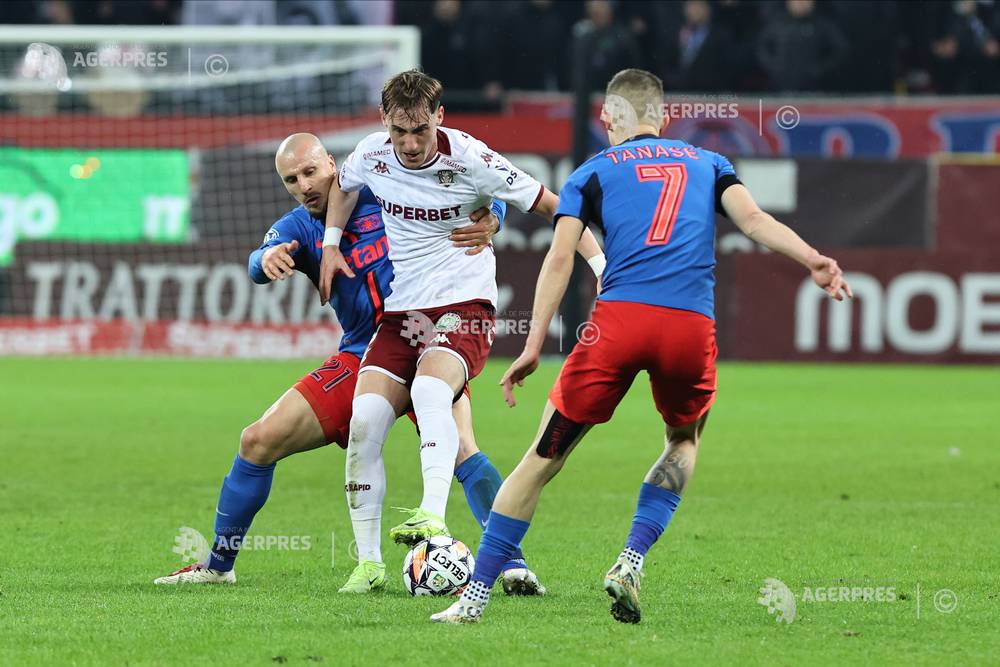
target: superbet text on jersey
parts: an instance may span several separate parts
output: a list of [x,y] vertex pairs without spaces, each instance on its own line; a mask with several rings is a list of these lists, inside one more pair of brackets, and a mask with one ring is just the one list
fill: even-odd
[[386,299],[385,310],[391,312],[423,309],[483,299],[496,306],[495,257],[491,249],[472,256],[466,254],[466,248],[455,248],[448,236],[452,230],[472,224],[469,215],[497,198],[528,213],[536,206],[545,188],[528,174],[513,167],[509,161],[469,135],[449,128],[437,128],[438,154],[418,169],[405,168],[396,156],[387,132],[374,133],[363,139],[341,167],[338,184],[344,192],[354,192],[368,185],[383,209],[383,219],[390,246],[389,253],[395,273],[390,296]]

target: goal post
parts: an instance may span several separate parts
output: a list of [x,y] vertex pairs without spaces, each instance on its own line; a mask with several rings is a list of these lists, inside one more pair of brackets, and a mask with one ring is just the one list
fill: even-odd
[[[377,67],[387,74],[415,67],[419,61],[419,30],[413,26],[235,27],[197,26],[174,27],[68,26],[0,26],[0,45],[8,62],[0,62],[0,93],[47,91],[60,81],[44,76],[18,74],[17,61],[25,58],[62,56],[70,86],[61,86],[61,92],[141,89],[150,90],[177,87],[214,87],[324,73],[347,73],[363,67]],[[89,73],[107,74],[107,68],[142,70],[143,79],[85,76]],[[244,64],[238,56],[248,53],[252,54]],[[54,51],[42,52],[44,46],[53,47]]]
[[162,27],[0,26],[0,354],[146,354],[255,357],[323,357],[336,347],[340,330],[330,308],[321,306],[311,283],[303,276],[265,286],[252,285],[247,275],[247,258],[273,222],[296,205],[274,173],[274,151],[281,139],[294,132],[314,132],[338,158],[377,125],[377,97],[386,78],[419,64],[419,32],[413,27]]

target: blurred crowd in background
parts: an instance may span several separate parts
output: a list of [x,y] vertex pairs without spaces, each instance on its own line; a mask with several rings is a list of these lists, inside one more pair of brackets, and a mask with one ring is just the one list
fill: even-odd
[[489,101],[509,90],[567,91],[572,88],[571,45],[574,34],[590,34],[587,79],[599,91],[614,72],[628,66],[641,66],[659,74],[671,90],[698,92],[807,92],[837,94],[987,94],[1000,92],[1000,7],[992,0],[925,1],[795,0],[697,0],[652,2],[645,0],[189,0],[4,0],[0,5],[0,24],[167,25],[414,25],[422,28],[422,66],[452,88],[474,92]]

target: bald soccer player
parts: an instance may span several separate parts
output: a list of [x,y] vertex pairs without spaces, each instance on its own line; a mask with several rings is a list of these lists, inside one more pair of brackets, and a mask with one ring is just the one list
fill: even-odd
[[[370,192],[362,192],[339,245],[347,266],[335,282],[331,302],[344,331],[339,350],[283,394],[259,419],[243,430],[238,451],[229,474],[224,478],[217,505],[213,546],[208,559],[154,580],[156,584],[201,583],[236,583],[234,563],[253,520],[268,498],[276,462],[288,456],[334,443],[346,449],[359,362],[382,315],[382,305],[390,290],[393,273],[379,205]],[[282,141],[275,156],[275,168],[286,189],[299,204],[270,227],[261,246],[249,255],[250,278],[259,285],[291,277],[296,269],[309,277],[317,288],[329,190],[337,174],[336,163],[316,136],[299,132]],[[485,454],[478,450],[472,428],[471,407],[467,392],[453,405],[462,438],[454,474],[465,489],[469,506],[482,527],[501,482],[500,476]],[[493,202],[492,209],[480,208],[473,216],[477,224],[456,231],[451,237],[455,246],[468,248],[467,253],[476,255],[487,247],[506,212],[503,202]],[[541,594],[545,591],[519,554],[515,555],[501,577],[505,589],[512,594]],[[384,565],[362,573],[365,581],[347,582],[341,592],[367,591],[385,586]],[[384,468],[377,477],[365,482],[385,493]]]

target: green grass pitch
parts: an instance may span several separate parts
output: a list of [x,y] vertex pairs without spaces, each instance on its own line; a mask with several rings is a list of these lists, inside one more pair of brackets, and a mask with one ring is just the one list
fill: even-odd
[[[645,382],[639,379],[611,423],[595,428],[545,494],[524,546],[531,563],[552,593],[542,600],[495,597],[481,626],[444,628],[426,620],[449,600],[406,597],[399,575],[404,549],[384,543],[391,590],[367,599],[335,593],[351,569],[349,520],[343,495],[343,453],[334,447],[296,456],[279,464],[269,503],[255,520],[254,533],[310,537],[310,550],[260,550],[240,555],[236,587],[157,588],[151,580],[182,565],[171,547],[179,526],[192,526],[210,537],[217,492],[237,447],[239,432],[309,367],[308,363],[130,360],[0,359],[0,524],[4,538],[0,564],[0,664],[329,664],[333,665],[430,664],[975,664],[1000,663],[1000,411],[998,369],[883,366],[722,364],[719,396],[704,437],[696,473],[671,526],[647,558],[641,625],[623,626],[612,621],[600,582],[625,539],[639,484],[662,447],[662,430]],[[510,470],[528,445],[558,364],[547,363],[520,392],[518,408],[507,409],[495,384],[507,364],[498,359],[473,386],[478,441],[503,474]],[[412,425],[400,422],[386,447],[389,491],[382,535],[398,518],[389,508],[419,503],[419,463]],[[765,578],[780,579],[798,597],[793,624],[778,623],[757,600]],[[480,537],[458,484],[453,485],[448,521],[456,537],[476,546]],[[816,601],[817,589],[878,586],[895,601]]]

